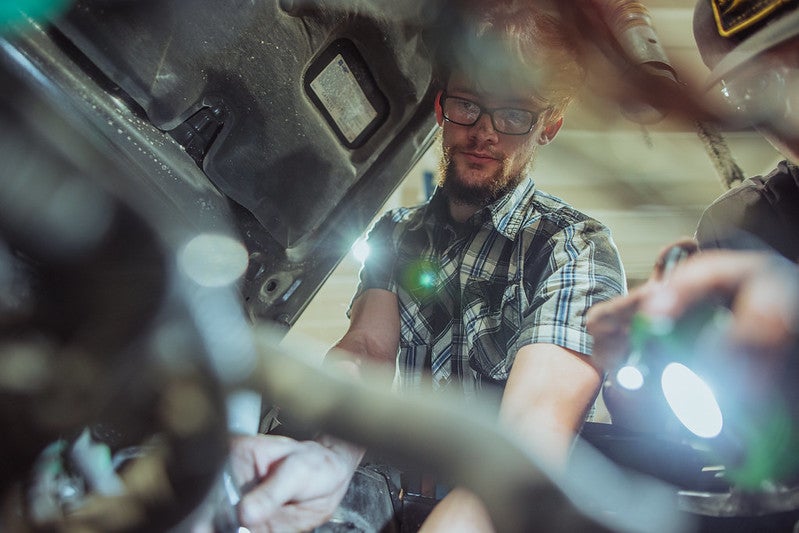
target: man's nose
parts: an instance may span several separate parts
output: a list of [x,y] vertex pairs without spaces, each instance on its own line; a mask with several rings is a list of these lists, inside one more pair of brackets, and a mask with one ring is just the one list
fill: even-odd
[[498,133],[494,128],[491,116],[487,113],[483,113],[476,123],[471,128],[471,133],[481,141],[490,140],[496,141],[498,137]]

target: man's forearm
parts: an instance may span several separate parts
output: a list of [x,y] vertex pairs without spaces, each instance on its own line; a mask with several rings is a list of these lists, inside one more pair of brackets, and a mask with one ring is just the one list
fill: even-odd
[[583,421],[585,413],[595,397],[601,382],[601,376],[585,356],[558,346],[546,344],[524,346],[518,353],[504,392],[500,414],[501,422],[523,441],[528,443],[532,451],[553,468],[558,469],[565,466],[573,440]]
[[[324,365],[333,370],[357,381],[362,379],[360,370],[361,358],[352,352],[352,341],[347,342],[346,337],[325,354]],[[359,446],[328,434],[322,434],[314,440],[332,451],[355,472],[366,451],[365,447]],[[350,349],[344,348],[349,345]]]
[[467,531],[471,533],[493,533],[495,530],[487,509],[480,499],[469,490],[462,488],[454,488],[441,502],[437,504],[420,529],[420,533],[443,533],[451,531]]
[[324,366],[358,381],[362,379],[361,371],[362,357],[355,355],[352,351],[344,349],[337,345],[326,354],[324,361]]

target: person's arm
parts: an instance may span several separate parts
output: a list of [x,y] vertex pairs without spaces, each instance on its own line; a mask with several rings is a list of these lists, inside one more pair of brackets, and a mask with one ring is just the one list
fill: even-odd
[[535,452],[540,452],[542,460],[557,468],[564,467],[573,438],[582,425],[585,415],[596,396],[602,377],[588,356],[553,344],[535,344],[522,347],[517,355],[504,392],[500,412],[500,421],[529,444]]
[[[557,470],[564,467],[573,438],[581,426],[585,415],[599,388],[601,377],[586,355],[552,344],[533,344],[522,347],[517,354],[504,391],[500,411],[500,422],[525,443],[547,464]],[[486,509],[475,495],[463,488],[456,488],[439,503],[425,522],[422,532],[445,531],[492,531],[493,527]]]
[[347,332],[328,354],[324,364],[334,367],[355,377],[360,377],[360,367],[366,362],[373,364],[394,365],[399,343],[400,325],[398,301],[395,292],[379,289],[367,289],[353,302],[350,314],[350,325]]
[[[242,525],[253,530],[279,531],[312,529],[328,520],[345,494],[352,476],[363,456],[365,449],[329,435],[323,435],[312,441],[298,441],[280,436],[259,435],[248,437],[238,437],[232,441],[232,463],[236,479],[243,485],[255,485],[243,497],[239,505],[239,518]],[[364,362],[377,363],[393,362],[399,340],[399,317],[395,293],[383,290],[371,289],[361,294],[352,304],[350,329],[327,355],[326,364],[338,370],[357,377]]]

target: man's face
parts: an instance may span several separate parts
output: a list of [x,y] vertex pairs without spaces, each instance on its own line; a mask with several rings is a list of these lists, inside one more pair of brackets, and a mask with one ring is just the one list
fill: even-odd
[[551,122],[551,111],[546,111],[547,103],[529,94],[508,94],[497,92],[489,94],[476,88],[470,80],[460,73],[453,73],[447,85],[446,96],[468,100],[488,109],[509,108],[531,111],[540,117],[528,134],[512,135],[497,132],[488,113],[484,113],[473,126],[465,126],[443,120],[443,155],[441,163],[441,174],[442,186],[452,201],[481,207],[491,203],[513,188],[520,182],[533,158],[538,145],[549,141],[544,134],[545,122]]

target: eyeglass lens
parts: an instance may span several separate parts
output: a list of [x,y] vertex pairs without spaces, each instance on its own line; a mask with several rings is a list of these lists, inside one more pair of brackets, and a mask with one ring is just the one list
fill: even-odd
[[527,110],[511,108],[487,109],[472,101],[457,97],[444,96],[443,108],[445,119],[460,125],[469,126],[475,124],[484,113],[490,114],[494,129],[501,133],[516,135],[529,133],[538,118],[537,114]]

